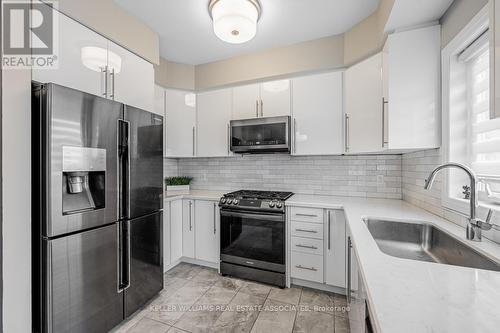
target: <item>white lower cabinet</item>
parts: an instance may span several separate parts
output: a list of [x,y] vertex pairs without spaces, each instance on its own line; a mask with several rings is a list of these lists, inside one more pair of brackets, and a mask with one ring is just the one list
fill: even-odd
[[165,202],[163,209],[163,266],[165,270],[170,266],[171,262],[171,236],[170,213],[170,202]]
[[195,232],[195,258],[199,260],[215,263],[219,262],[219,239],[220,241],[219,216],[218,203],[215,201],[196,200],[194,204]]
[[345,287],[345,226],[345,219],[343,211],[337,210],[329,210],[326,212],[325,231],[325,283],[331,285],[341,287]]
[[183,204],[182,200],[175,200],[170,202],[170,233],[169,237],[170,241],[170,263],[172,264],[179,260],[182,256],[183,244]]
[[177,263],[182,258],[197,260],[203,265],[203,262],[218,264],[220,255],[219,253],[220,231],[220,217],[218,206],[218,201],[186,199],[179,199],[164,203],[164,265],[166,268]]
[[344,289],[345,287],[345,220],[343,211],[339,210],[328,210],[320,208],[298,207],[291,207],[289,211],[290,213],[290,239],[289,237],[291,263],[290,272],[291,278],[322,284]]
[[195,258],[195,231],[194,208],[194,200],[183,200],[182,205],[182,256],[188,258]]

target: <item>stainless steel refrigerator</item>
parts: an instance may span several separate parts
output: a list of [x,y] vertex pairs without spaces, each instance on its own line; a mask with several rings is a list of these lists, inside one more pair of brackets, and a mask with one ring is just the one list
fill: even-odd
[[107,332],[143,305],[163,288],[162,214],[163,168],[163,120],[161,116],[113,101],[54,84],[34,84],[32,100],[32,194],[33,332],[54,333],[66,332],[77,333],[94,333]]

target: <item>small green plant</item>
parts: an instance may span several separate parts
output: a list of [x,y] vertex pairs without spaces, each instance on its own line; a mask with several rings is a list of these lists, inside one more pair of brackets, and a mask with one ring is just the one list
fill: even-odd
[[164,179],[167,186],[168,186],[189,185],[192,180],[192,178],[190,177],[168,177]]

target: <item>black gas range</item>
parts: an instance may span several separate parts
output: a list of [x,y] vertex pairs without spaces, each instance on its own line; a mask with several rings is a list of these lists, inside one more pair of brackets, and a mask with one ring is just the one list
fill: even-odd
[[219,200],[221,229],[221,274],[234,276],[262,282],[278,286],[285,287],[285,259],[286,219],[285,200],[292,196],[292,192],[250,191],[243,190],[226,194]]

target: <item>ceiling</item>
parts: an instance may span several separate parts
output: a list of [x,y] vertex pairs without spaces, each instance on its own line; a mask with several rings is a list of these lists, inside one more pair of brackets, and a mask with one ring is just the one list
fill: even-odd
[[226,43],[220,40],[214,35],[208,10],[208,0],[149,0],[145,1],[129,0],[113,0],[126,10],[147,24],[160,35],[160,56],[171,61],[189,64],[201,64],[229,58],[237,55],[294,44],[300,42],[343,33],[374,12],[381,0],[260,0],[263,12],[259,22],[257,36],[248,43],[236,45]]
[[390,33],[397,29],[402,29],[406,27],[410,27],[427,22],[436,21],[440,19],[453,2],[453,0],[395,0],[391,13],[385,27],[385,31]]

